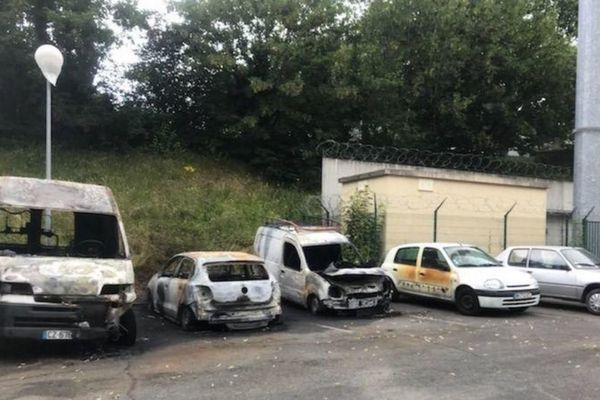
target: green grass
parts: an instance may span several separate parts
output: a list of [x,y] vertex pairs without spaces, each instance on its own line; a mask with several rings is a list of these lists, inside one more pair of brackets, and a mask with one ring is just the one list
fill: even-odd
[[[213,160],[194,153],[182,152],[168,156],[162,156],[139,151],[125,154],[69,150],[56,147],[53,152],[53,178],[109,186],[115,194],[124,222],[138,278],[143,281],[166,259],[177,252],[193,250],[237,250],[250,251],[256,230],[267,218],[278,217],[298,218],[303,211],[310,194],[293,188],[274,186],[248,173],[244,168],[229,161]],[[13,143],[0,145],[0,175],[44,177],[44,149],[36,146],[30,147]]]

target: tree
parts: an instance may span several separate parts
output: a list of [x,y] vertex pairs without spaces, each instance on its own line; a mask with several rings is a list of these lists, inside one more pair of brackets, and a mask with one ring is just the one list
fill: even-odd
[[343,0],[211,0],[191,1],[178,2],[178,9],[183,20],[164,31],[151,31],[143,58],[134,75],[141,85],[141,92],[153,109],[165,116],[187,144],[203,150],[224,153],[252,164],[269,176],[290,180],[307,176],[307,160],[315,160],[315,148],[323,139],[347,137],[351,109],[347,107],[336,83],[334,67],[340,43],[344,41],[351,26],[351,11]]
[[373,0],[360,23],[359,35],[347,51],[354,65],[346,69],[358,93],[360,116],[356,126],[363,141],[409,147],[477,153],[502,153],[512,148],[527,152],[541,148],[550,141],[566,142],[573,124],[574,85],[575,79],[575,49],[568,34],[572,28],[571,23],[561,26],[561,15],[569,20],[557,5],[569,3],[547,0],[495,1],[439,0]]
[[80,144],[99,143],[111,139],[105,129],[115,112],[110,96],[97,93],[94,81],[100,62],[117,39],[107,25],[109,20],[127,28],[144,24],[144,16],[135,10],[133,1],[112,2],[107,0],[6,0],[0,3],[0,57],[3,61],[0,71],[0,120],[4,121],[0,129],[0,136],[13,138],[38,136],[43,137],[44,117],[44,80],[33,59],[34,52],[39,45],[47,43],[53,44],[61,50],[65,59],[63,70],[53,94],[53,133],[56,139],[71,142],[75,140]]

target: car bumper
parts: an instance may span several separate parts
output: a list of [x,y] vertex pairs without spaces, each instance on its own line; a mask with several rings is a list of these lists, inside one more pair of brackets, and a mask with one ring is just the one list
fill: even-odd
[[507,291],[498,291],[480,290],[476,291],[478,298],[480,307],[484,308],[509,309],[529,307],[538,305],[540,300],[540,289],[529,289],[531,290]]
[[97,302],[86,304],[65,304],[29,303],[25,304],[5,303],[0,303],[0,338],[17,338],[43,340],[45,332],[50,330],[65,331],[71,332],[71,340],[94,340],[107,338],[110,333],[109,325],[106,321],[113,310],[107,303]]
[[380,292],[370,294],[369,296],[363,295],[356,297],[349,296],[348,298],[340,299],[326,299],[322,300],[323,306],[329,309],[337,311],[348,310],[352,310],[369,309],[384,306],[389,302],[389,296],[385,296]]
[[210,324],[244,324],[267,323],[275,319],[281,315],[282,311],[280,306],[276,306],[266,308],[247,310],[236,309],[234,310],[206,310],[198,312],[197,319],[200,321],[204,321]]

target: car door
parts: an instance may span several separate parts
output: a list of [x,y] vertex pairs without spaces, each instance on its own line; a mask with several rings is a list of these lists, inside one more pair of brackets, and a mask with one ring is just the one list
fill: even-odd
[[179,312],[180,306],[183,302],[183,297],[185,294],[185,290],[190,278],[193,276],[195,269],[195,261],[192,259],[187,257],[183,257],[178,265],[178,267],[173,277],[169,281],[166,296],[167,300],[165,309],[167,314],[173,317],[177,317]]
[[300,304],[304,304],[305,276],[301,261],[300,252],[297,246],[290,242],[286,241],[283,244],[283,257],[280,272],[280,278],[279,278],[282,297]]
[[577,290],[575,274],[564,258],[557,251],[549,249],[532,248],[529,256],[528,267],[539,284],[541,293],[544,296],[566,298],[576,298]]
[[452,273],[449,265],[441,250],[433,247],[425,247],[422,252],[421,259],[417,272],[418,291],[422,294],[446,299],[451,297]]
[[176,256],[169,260],[166,264],[157,280],[156,287],[155,302],[156,300],[156,309],[163,314],[171,315],[171,307],[169,304],[169,290],[170,282],[174,276],[178,266],[182,258],[181,256]]
[[398,249],[394,257],[391,272],[395,284],[398,291],[403,292],[415,293],[418,292],[416,284],[417,282],[417,261],[421,247],[415,246],[411,247],[406,247]]

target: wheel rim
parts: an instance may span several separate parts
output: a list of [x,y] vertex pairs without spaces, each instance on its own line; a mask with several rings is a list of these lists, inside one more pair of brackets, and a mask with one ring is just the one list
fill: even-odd
[[316,313],[318,309],[318,299],[316,297],[312,297],[311,300],[311,313]]
[[182,311],[181,324],[183,328],[187,328],[189,327],[191,323],[190,322],[191,318],[190,313],[188,309],[185,309]]
[[590,309],[591,309],[595,312],[600,312],[600,293],[595,293],[590,296],[588,301]]
[[460,303],[462,307],[466,310],[471,310],[474,308],[475,304],[475,300],[473,296],[469,294],[468,294],[461,296]]

